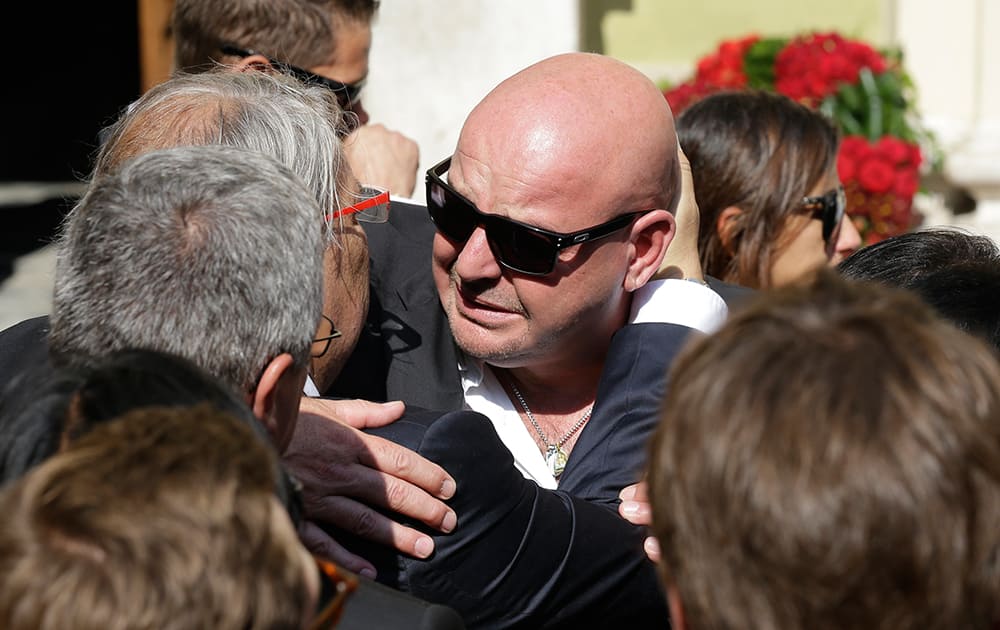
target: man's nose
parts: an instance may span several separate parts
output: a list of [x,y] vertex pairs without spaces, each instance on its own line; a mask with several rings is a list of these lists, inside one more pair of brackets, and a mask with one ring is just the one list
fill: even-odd
[[489,245],[485,231],[481,225],[477,227],[459,251],[454,266],[455,271],[463,281],[468,282],[484,279],[497,279],[502,275],[502,270]]

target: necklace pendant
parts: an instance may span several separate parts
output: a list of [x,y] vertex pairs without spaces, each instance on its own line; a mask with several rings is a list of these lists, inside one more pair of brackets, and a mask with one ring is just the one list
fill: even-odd
[[554,477],[558,478],[562,473],[565,468],[568,458],[566,452],[560,447],[556,445],[549,445],[546,452],[545,460],[550,472]]

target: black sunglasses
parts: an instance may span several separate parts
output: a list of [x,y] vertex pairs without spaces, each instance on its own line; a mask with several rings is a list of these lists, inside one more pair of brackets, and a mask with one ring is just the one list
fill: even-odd
[[322,86],[334,92],[342,109],[350,110],[353,104],[359,101],[360,94],[366,83],[366,78],[354,84],[348,84],[324,77],[288,63],[278,61],[262,53],[249,49],[244,49],[223,43],[219,48],[223,54],[237,56],[243,58],[255,55],[260,55],[266,58],[268,63],[284,74],[292,76],[305,83]]
[[499,216],[480,212],[475,206],[442,180],[442,176],[449,170],[451,160],[450,156],[432,168],[427,172],[426,195],[429,214],[438,231],[451,241],[466,242],[478,226],[482,226],[492,253],[500,264],[509,269],[523,274],[542,276],[552,273],[560,250],[575,245],[607,236],[627,226],[639,215],[649,211],[627,213],[602,224],[572,233],[558,233]]
[[812,215],[812,219],[822,220],[822,229],[824,242],[829,245],[839,231],[838,230],[846,210],[846,196],[843,186],[839,186],[822,195],[803,198],[801,207],[804,212]]

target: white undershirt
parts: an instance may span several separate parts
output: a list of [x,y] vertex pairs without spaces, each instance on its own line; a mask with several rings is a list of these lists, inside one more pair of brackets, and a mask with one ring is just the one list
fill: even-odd
[[[459,370],[465,397],[465,407],[481,413],[490,418],[498,435],[513,455],[516,467],[526,478],[534,480],[542,488],[556,489],[557,481],[550,471],[532,435],[521,419],[517,410],[493,372],[481,362],[459,353]],[[710,333],[717,329],[726,319],[728,311],[724,301],[711,289],[698,283],[684,280],[668,279],[649,283],[635,292],[629,323],[673,323]]]

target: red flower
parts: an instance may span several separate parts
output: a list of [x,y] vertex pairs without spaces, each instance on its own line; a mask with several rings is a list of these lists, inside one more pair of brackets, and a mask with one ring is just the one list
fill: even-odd
[[852,181],[856,179],[857,169],[857,162],[855,158],[843,152],[838,154],[837,161],[837,168],[839,177],[842,182]]
[[913,197],[919,188],[919,178],[916,169],[900,169],[896,171],[892,189],[893,194],[904,199],[909,199]]
[[845,136],[841,142],[840,147],[840,154],[846,155],[855,160],[859,159],[867,155],[870,151],[870,146],[867,140],[861,136]]
[[857,179],[862,188],[867,191],[878,194],[886,193],[892,188],[895,177],[895,171],[892,165],[883,158],[873,154],[860,163],[858,168]]
[[775,57],[775,89],[791,98],[814,106],[834,92],[844,83],[856,84],[861,67],[869,67],[873,73],[883,72],[886,67],[884,59],[867,44],[846,40],[836,33],[816,33],[791,40]]
[[903,165],[907,163],[911,156],[911,152],[909,144],[893,136],[883,136],[878,140],[874,146],[874,152],[886,159],[892,164],[897,165]]
[[919,168],[923,161],[923,157],[921,149],[919,145],[915,143],[909,144],[910,154],[909,161],[915,170]]

